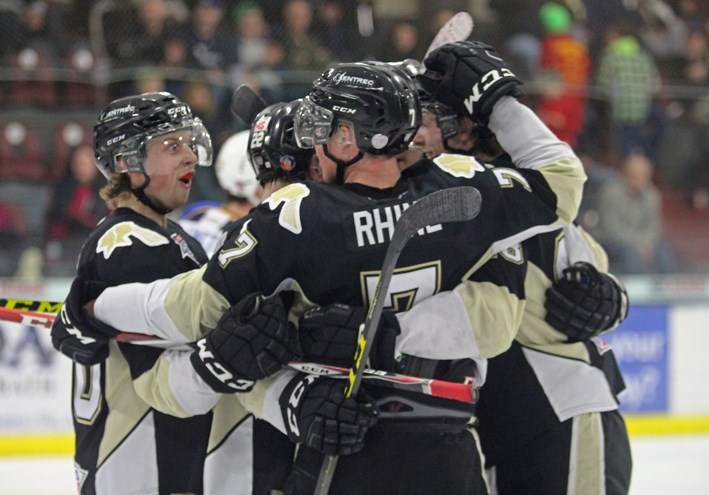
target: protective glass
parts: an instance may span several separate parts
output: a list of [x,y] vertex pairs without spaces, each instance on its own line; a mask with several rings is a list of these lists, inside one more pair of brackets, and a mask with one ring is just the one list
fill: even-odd
[[307,149],[312,148],[316,145],[321,145],[326,144],[332,129],[333,117],[333,112],[313,103],[308,96],[303,99],[294,117],[294,136],[298,147]]

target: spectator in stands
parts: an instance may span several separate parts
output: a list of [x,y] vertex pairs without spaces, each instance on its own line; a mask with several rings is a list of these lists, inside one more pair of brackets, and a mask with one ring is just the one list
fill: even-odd
[[19,42],[23,47],[28,47],[50,54],[54,62],[60,61],[66,53],[70,44],[66,15],[68,11],[63,3],[51,2],[46,2],[42,0],[34,0],[26,4],[22,12],[22,27]]
[[8,2],[0,2],[0,57],[4,57],[14,52],[22,47],[22,39],[20,34],[22,30],[22,20],[20,14],[21,11],[18,5]]
[[[280,41],[285,49],[284,68],[288,70],[315,71],[320,71],[332,61],[333,57],[330,51],[313,32],[313,9],[311,3],[307,0],[288,0],[284,5],[282,13],[282,28],[280,34]],[[312,82],[312,77],[308,80]]]
[[538,14],[545,30],[541,46],[541,55],[538,68],[539,74],[545,83],[539,86],[542,93],[537,104],[537,113],[557,137],[573,147],[576,145],[577,138],[583,127],[586,103],[586,91],[590,76],[591,64],[585,44],[571,33],[572,19],[571,12],[560,3],[550,2],[543,5]]
[[[542,26],[539,21],[538,12],[545,0],[528,0],[521,2],[517,0],[490,0],[489,4],[495,13],[498,20],[498,28],[493,40],[498,38],[503,49],[501,53],[512,71],[523,80],[532,80],[536,72],[540,54],[540,41],[542,34]],[[495,42],[492,42],[493,46],[497,46]]]
[[227,32],[223,29],[221,25],[224,14],[224,8],[222,0],[199,0],[192,10],[191,22],[181,35],[187,46],[187,63],[189,67],[205,71],[201,79],[208,82],[218,109],[225,109],[225,114],[228,114],[232,83],[229,79],[229,75],[238,62],[238,56],[236,40]]
[[706,88],[709,83],[709,37],[706,32],[699,29],[689,31],[686,36],[684,45],[685,49],[682,74],[683,78],[683,83],[689,85],[699,88]]
[[345,3],[341,0],[324,0],[318,6],[315,28],[321,42],[331,50],[334,57],[338,62],[348,62],[361,60],[364,55],[366,43],[353,22],[355,18],[354,12],[348,12]]
[[660,192],[652,182],[652,164],[646,155],[634,151],[624,159],[621,169],[622,180],[609,182],[599,190],[598,205],[599,220],[598,227],[599,239],[608,252],[610,264],[614,272],[629,274],[656,273],[669,273],[676,269],[675,255],[662,238],[662,217]]
[[245,0],[234,8],[232,16],[237,45],[238,63],[234,68],[233,78],[237,85],[245,84],[272,101],[280,101],[280,78],[274,70],[283,63],[284,54],[283,47],[271,37],[270,28],[266,21],[262,10],[257,3],[250,0]]
[[409,58],[421,60],[425,52],[425,49],[422,43],[420,32],[414,23],[407,20],[402,20],[394,23],[389,30],[386,42],[381,44],[376,57],[381,60],[388,61],[400,61]]
[[180,24],[176,17],[170,10],[165,0],[143,0],[137,3],[136,9],[125,13],[121,22],[116,22],[115,17],[113,22],[106,22],[106,42],[108,51],[114,66],[121,67],[135,67],[143,65],[157,65],[163,60],[165,40],[173,38]]
[[622,21],[627,22],[633,21],[634,22],[639,21],[639,17],[633,5],[629,2],[624,2],[616,0],[583,0],[585,36],[590,55],[592,60],[597,61],[606,44],[605,39],[609,23]]
[[611,25],[606,32],[606,46],[599,62],[596,74],[596,84],[602,98],[606,101],[612,135],[615,140],[615,149],[623,158],[633,150],[639,149],[652,156],[651,141],[649,136],[650,118],[653,108],[653,101],[660,88],[660,76],[653,57],[640,44],[634,33],[634,26],[625,20]]
[[98,192],[102,184],[96,167],[92,145],[84,144],[74,149],[70,157],[66,176],[56,184],[46,215],[45,254],[48,265],[55,261],[57,265],[62,265],[62,261],[66,261],[67,273],[72,273],[81,245],[87,236],[96,226],[99,220],[108,213],[108,209]]
[[583,193],[577,221],[581,226],[595,237],[598,237],[599,209],[599,192],[611,183],[620,182],[620,177],[618,171],[603,161],[599,148],[588,139],[580,140],[575,150],[583,165],[587,178],[583,188]]
[[691,157],[683,181],[686,202],[690,208],[700,211],[709,211],[709,90],[705,90],[704,95],[694,105],[690,114],[690,131],[692,138],[691,144],[694,152],[687,155]]
[[16,269],[20,255],[27,246],[27,237],[29,233],[29,228],[25,217],[21,209],[11,203],[0,200],[0,277],[9,277],[13,275]]

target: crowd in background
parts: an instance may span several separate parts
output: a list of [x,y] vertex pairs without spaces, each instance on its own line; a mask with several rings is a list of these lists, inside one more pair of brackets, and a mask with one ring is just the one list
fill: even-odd
[[[216,148],[245,124],[231,115],[229,104],[234,87],[247,83],[271,102],[290,100],[305,95],[315,74],[334,61],[420,59],[438,28],[457,10],[471,9],[476,21],[474,37],[494,45],[525,84],[525,100],[558,136],[571,144],[583,160],[589,177],[579,222],[603,242],[611,257],[611,269],[620,273],[664,273],[691,268],[693,260],[676,251],[663,233],[663,191],[674,191],[686,215],[695,215],[707,233],[709,225],[709,4],[700,0],[527,0],[419,1],[410,16],[378,16],[376,2],[361,0],[149,0],[126,2],[108,0],[0,0],[0,236],[4,260],[0,264],[0,276],[10,276],[20,270],[21,256],[41,253],[43,275],[71,275],[79,241],[108,210],[96,194],[103,181],[91,164],[90,129],[97,109],[111,99],[138,92],[168,90],[188,102],[211,132]],[[211,171],[199,172],[192,200],[223,198]],[[32,199],[16,182],[45,187]],[[21,202],[29,200],[40,212],[41,221],[32,218]],[[76,116],[75,128],[58,127],[67,114]]]

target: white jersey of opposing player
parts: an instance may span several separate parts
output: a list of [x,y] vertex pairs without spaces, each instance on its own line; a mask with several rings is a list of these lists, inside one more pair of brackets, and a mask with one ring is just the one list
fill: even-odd
[[223,143],[216,160],[215,167],[216,175],[221,188],[228,192],[231,196],[248,199],[253,204],[257,204],[259,200],[257,193],[259,186],[255,171],[248,158],[247,148],[250,131],[246,130],[234,134]]

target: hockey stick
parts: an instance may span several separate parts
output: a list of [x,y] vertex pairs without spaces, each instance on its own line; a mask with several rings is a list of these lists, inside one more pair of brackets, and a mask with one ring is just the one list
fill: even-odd
[[[434,192],[419,200],[403,212],[395,226],[394,233],[387,249],[380,274],[359,339],[352,366],[349,373],[348,382],[344,392],[346,397],[352,397],[358,392],[364,369],[362,365],[366,363],[371,349],[371,344],[375,336],[388,290],[399,255],[410,238],[419,230],[427,226],[441,223],[471,220],[478,214],[481,206],[481,197],[479,191],[472,187],[455,187]],[[339,456],[329,455],[324,459],[317,482],[315,495],[326,495],[332,482],[337,462]]]
[[56,317],[56,313],[42,313],[21,309],[8,308],[4,307],[0,307],[0,321],[4,321],[37,327],[51,328],[52,325]]
[[[367,368],[363,370],[363,379],[381,382],[381,386],[388,386],[394,389],[411,391],[433,397],[471,404],[477,402],[477,385],[474,381],[468,383],[450,382],[382,371]],[[16,309],[0,308],[0,320],[25,325],[50,329],[57,315],[50,313],[40,313]],[[188,344],[163,340],[149,335],[127,332],[120,332],[113,340],[139,345],[175,350],[193,350]],[[348,379],[349,369],[335,366],[311,362],[291,361],[286,367],[302,372],[342,379]]]
[[247,125],[250,126],[257,114],[267,107],[267,105],[263,98],[251,88],[245,85],[241,85],[233,92],[230,108],[232,113]]
[[[411,391],[431,396],[472,404],[477,401],[477,384],[474,379],[469,383],[454,382],[413,376],[384,371],[365,368],[362,375],[362,379],[379,381],[395,389]],[[291,361],[287,367],[301,372],[334,378],[349,379],[349,369],[337,366],[309,362]]]
[[0,298],[0,308],[5,308],[25,311],[58,314],[64,302],[47,301],[41,300],[15,299],[8,299]]
[[473,30],[474,26],[473,18],[466,12],[459,12],[446,22],[433,39],[423,58],[424,59],[434,50],[448,43],[466,40]]
[[[477,386],[475,382],[469,383],[462,383],[450,382],[382,371],[367,368],[363,370],[363,378],[381,381],[395,389],[413,391],[435,397],[473,404],[477,399]],[[0,307],[0,321],[4,321],[41,328],[51,329],[53,323],[57,316],[55,313],[41,313],[20,309]],[[164,340],[150,335],[128,332],[123,332],[113,337],[115,341],[174,350],[193,350],[188,344]],[[324,375],[334,378],[348,379],[349,369],[330,365],[310,362],[292,361],[286,367],[310,374]]]

